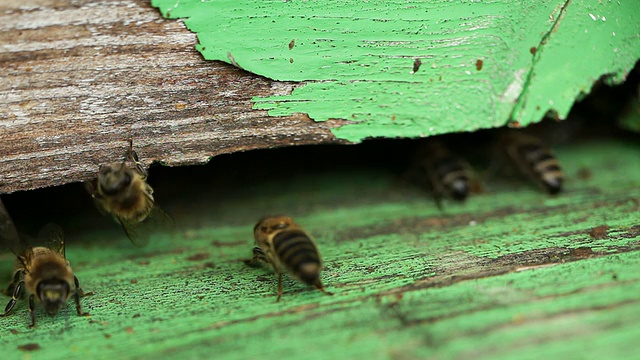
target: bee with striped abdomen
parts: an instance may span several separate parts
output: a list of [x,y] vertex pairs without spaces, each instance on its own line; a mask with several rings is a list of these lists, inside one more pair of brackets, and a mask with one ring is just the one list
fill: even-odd
[[36,302],[41,303],[48,315],[54,316],[64,307],[72,296],[76,306],[76,311],[79,316],[88,315],[81,310],[80,298],[91,294],[85,292],[80,288],[78,279],[73,273],[69,261],[66,260],[64,242],[62,231],[57,225],[49,224],[42,229],[37,240],[37,245],[31,244],[24,238],[19,237],[15,228],[7,233],[7,224],[14,225],[3,207],[0,212],[3,233],[2,238],[4,245],[9,246],[17,256],[13,280],[6,291],[7,295],[13,296],[0,316],[6,316],[12,311],[18,299],[22,297],[25,290],[28,297],[28,306],[31,323],[28,327],[34,327],[36,323],[35,310]]
[[155,230],[174,227],[173,220],[159,207],[155,204],[152,187],[147,183],[147,173],[138,158],[137,154],[132,148],[132,142],[130,139],[129,144],[128,157],[134,163],[135,167],[130,166],[126,162],[103,165],[99,168],[98,177],[94,181],[85,183],[87,189],[102,211],[110,214],[121,224],[127,235],[134,244],[144,245],[148,242],[150,234]]
[[328,295],[333,294],[326,291],[320,279],[320,274],[322,266],[322,261],[316,245],[309,235],[289,217],[283,216],[272,216],[260,219],[254,228],[254,237],[257,246],[253,250],[253,258],[246,262],[252,266],[267,264],[272,267],[278,278],[278,293],[277,302],[281,299],[283,293],[282,278],[282,270],[285,270],[309,286],[314,286],[322,292]]
[[417,153],[416,161],[419,171],[417,182],[424,183],[425,176],[428,180],[428,184],[431,188],[439,208],[441,205],[442,197],[448,197],[457,201],[465,201],[472,189],[472,184],[475,180],[471,167],[466,161],[449,150],[442,141],[435,139],[425,139],[420,144]]
[[519,170],[523,174],[537,183],[544,188],[546,192],[553,195],[562,191],[564,175],[557,159],[549,147],[546,146],[541,139],[518,130],[510,130],[502,133],[498,142],[500,148],[505,152],[507,157]]

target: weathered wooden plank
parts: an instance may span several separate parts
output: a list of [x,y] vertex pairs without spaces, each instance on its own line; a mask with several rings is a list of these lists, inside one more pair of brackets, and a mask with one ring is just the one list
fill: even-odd
[[198,34],[198,48],[206,59],[225,61],[272,79],[308,82],[290,95],[256,99],[256,108],[269,109],[269,114],[274,116],[305,113],[317,121],[339,118],[350,121],[332,130],[338,138],[356,142],[371,137],[415,137],[496,127],[511,123],[524,126],[537,122],[550,113],[560,119],[565,118],[576,99],[591,91],[592,86],[601,81],[610,85],[621,83],[640,57],[638,38],[640,2],[625,2],[578,0],[538,0],[534,4],[513,0],[475,1],[425,0],[280,1],[249,0],[245,1],[151,0],[167,17],[184,18],[187,27]]
[[158,161],[170,166],[205,163],[214,155],[249,149],[336,141],[330,132],[331,124],[319,124],[300,114],[277,118],[269,117],[265,111],[252,110],[250,99],[255,96],[285,95],[292,90],[294,84],[270,81],[217,62],[205,62],[193,48],[196,38],[178,21],[167,21],[145,0],[89,1],[43,1],[28,0],[0,4],[0,144],[0,194],[91,179],[100,164],[122,160],[125,153],[128,139],[132,139],[141,157],[147,162]]
[[[638,353],[640,285],[640,168],[628,166],[640,156],[639,143],[613,139],[587,141],[556,149],[567,175],[566,192],[553,198],[516,179],[487,179],[486,193],[472,197],[464,204],[445,203],[441,212],[428,195],[399,181],[395,169],[398,158],[384,158],[382,154],[406,155],[406,149],[390,142],[337,149],[300,148],[217,157],[209,166],[179,169],[156,168],[150,173],[159,200],[174,217],[181,233],[157,235],[147,248],[135,248],[109,219],[100,220],[80,186],[13,194],[2,198],[20,226],[56,220],[68,231],[68,256],[85,288],[97,294],[82,300],[91,317],[76,317],[71,306],[53,319],[39,313],[39,328],[29,331],[26,306],[21,302],[10,316],[0,319],[2,353],[15,353],[17,347],[37,343],[41,349],[30,353],[34,358],[60,356],[151,358],[161,356],[200,358],[214,354],[226,358],[332,358],[413,359],[418,357],[455,358],[483,357],[516,358],[539,356],[577,358],[595,356],[622,358]],[[335,296],[326,296],[285,277],[285,295],[280,303],[275,302],[276,280],[269,272],[244,266],[238,259],[251,255],[251,230],[257,218],[268,213],[286,213],[295,217],[317,240],[327,265],[322,279]]]
[[[95,1],[27,1],[0,3],[0,61],[3,73],[0,79],[0,194],[91,179],[99,164],[122,159],[128,138],[133,140],[140,154],[147,162],[158,161],[168,165],[200,164],[219,154],[257,148],[336,141],[330,131],[337,126],[355,121],[370,127],[352,132],[354,139],[373,135],[406,136],[403,129],[414,125],[393,114],[377,117],[367,104],[364,108],[349,99],[354,94],[367,94],[370,84],[349,81],[349,86],[366,86],[314,102],[315,109],[271,111],[280,118],[269,117],[265,111],[251,109],[251,99],[269,99],[267,106],[284,108],[308,102],[303,89],[287,104],[272,101],[288,94],[298,85],[266,80],[215,62],[204,62],[191,48],[197,39],[178,22],[162,20],[145,0]],[[384,96],[377,99],[384,103],[380,109],[396,108],[420,114],[436,114],[445,111],[439,118],[441,127],[426,126],[420,135],[459,130],[469,118],[451,113],[436,99],[452,99],[463,93],[476,98],[478,106],[489,104],[482,92],[491,91],[490,81],[497,81],[507,102],[515,99],[510,85],[522,88],[521,78],[488,74],[516,58],[502,58],[500,41],[475,29],[472,21],[480,21],[483,32],[512,24],[510,17],[485,18],[495,4],[481,4],[483,13],[467,24],[465,18],[437,23],[441,28],[451,30],[459,25],[472,41],[485,39],[494,45],[486,47],[492,53],[480,58],[465,52],[462,63],[457,63],[460,54],[446,47],[438,54],[428,53],[416,77],[427,76],[441,92],[424,104],[424,95],[404,89],[420,98],[412,107],[404,107]],[[581,3],[579,7],[578,22],[588,21],[588,28],[602,39],[613,26],[634,29],[633,11],[627,11],[618,19],[606,11],[629,4],[608,5],[603,11]],[[464,81],[454,94],[452,84],[439,85],[439,70],[459,64],[461,79],[471,74],[482,77],[471,92]],[[624,74],[623,68],[630,56],[626,46],[614,47],[619,61],[608,70],[618,82]],[[320,120],[328,110],[341,112],[348,121],[332,120],[317,124],[298,111],[305,111]],[[505,123],[505,111],[490,107],[482,116],[495,126]],[[400,74],[409,74],[415,63],[415,58],[396,53],[389,59],[402,62]],[[543,28],[533,38],[538,39],[559,17],[549,18],[545,12],[543,21],[531,20]],[[529,43],[515,55],[520,66],[530,65]],[[619,40],[591,40],[602,45],[593,51],[606,51]],[[362,121],[369,115],[385,123],[380,126]],[[562,9],[551,5],[562,2],[546,1],[553,16]],[[284,71],[308,61],[290,63],[286,56]],[[297,52],[305,47],[299,40],[292,48]],[[315,83],[321,93],[326,90],[327,83]],[[288,53],[289,35],[285,35],[284,52]],[[350,75],[350,81],[363,75],[355,71]],[[545,112],[530,104],[527,111]],[[615,39],[626,39],[619,30]],[[347,60],[341,68],[355,65]],[[475,105],[469,115],[479,114]],[[551,55],[552,66],[555,70],[556,58]],[[572,102],[575,94],[566,97]]]

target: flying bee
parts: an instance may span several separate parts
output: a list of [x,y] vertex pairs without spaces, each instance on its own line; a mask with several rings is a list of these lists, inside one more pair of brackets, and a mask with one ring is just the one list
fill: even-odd
[[553,195],[562,191],[564,176],[558,161],[551,150],[540,139],[536,137],[517,130],[504,131],[500,136],[498,143],[500,148],[505,152],[507,157],[519,170],[524,175],[532,179],[537,183],[544,188],[546,192]]
[[307,233],[289,217],[283,216],[271,216],[260,219],[254,228],[254,235],[256,246],[253,250],[253,258],[247,261],[247,265],[254,266],[266,264],[272,267],[278,278],[278,293],[277,302],[281,299],[283,293],[282,278],[282,270],[285,270],[304,283],[310,286],[314,286],[322,292],[328,295],[334,295],[325,290],[320,279],[320,273],[322,266],[322,261],[315,243]]
[[427,139],[420,144],[418,148],[416,161],[419,172],[416,175],[418,183],[424,183],[424,177],[428,178],[428,182],[433,191],[438,207],[441,207],[441,202],[443,197],[448,197],[457,201],[464,201],[474,189],[475,181],[474,173],[471,167],[465,160],[451,152],[447,146],[441,141],[436,139]]
[[152,187],[147,183],[147,173],[132,146],[133,141],[129,140],[128,158],[135,166],[131,166],[126,162],[103,165],[99,168],[98,177],[94,181],[85,183],[87,189],[101,210],[113,216],[116,221],[120,223],[131,241],[137,245],[146,245],[152,232],[161,228],[170,228],[174,226],[173,221],[162,209],[155,204]]
[[[5,316],[9,314],[23,294],[25,289],[28,296],[28,306],[31,323],[28,327],[34,327],[36,323],[35,310],[36,302],[41,303],[48,315],[54,316],[64,307],[72,296],[75,302],[77,315],[82,316],[89,314],[82,311],[80,298],[93,293],[85,293],[80,287],[78,279],[73,273],[70,263],[66,260],[63,233],[57,225],[49,224],[41,230],[37,240],[38,246],[29,245],[25,239],[18,236],[14,227],[9,236],[4,232],[3,240],[9,241],[8,245],[17,256],[13,280],[7,290],[7,294],[12,296],[1,316]],[[12,222],[10,218],[5,217],[6,213],[0,214],[3,225]]]

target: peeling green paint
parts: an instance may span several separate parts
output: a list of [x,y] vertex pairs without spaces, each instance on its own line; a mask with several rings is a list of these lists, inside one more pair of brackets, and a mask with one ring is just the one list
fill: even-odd
[[[194,197],[177,196],[169,206],[184,211],[176,221],[182,232],[156,236],[147,248],[134,248],[119,228],[106,231],[85,230],[67,242],[67,254],[85,290],[97,293],[81,301],[91,317],[76,317],[72,305],[53,318],[38,312],[38,329],[27,329],[28,317],[25,302],[20,302],[10,316],[0,318],[0,351],[14,358],[51,359],[75,357],[140,359],[156,357],[204,358],[212,355],[226,359],[302,357],[316,359],[365,357],[373,359],[454,358],[580,358],[589,357],[624,358],[639,352],[640,290],[640,168],[628,166],[640,157],[639,144],[620,141],[597,141],[557,148],[567,176],[566,193],[550,198],[525,183],[495,180],[487,183],[487,193],[470,198],[464,205],[445,202],[445,212],[440,211],[428,195],[400,184],[394,174],[382,168],[366,171],[337,171],[290,178],[284,192],[281,180],[264,181],[221,199],[214,190],[200,189]],[[322,278],[334,296],[326,296],[285,277],[283,301],[275,303],[276,282],[273,274],[244,266],[238,259],[251,255],[251,229],[256,219],[266,213],[289,213],[315,237],[327,265]],[[592,227],[608,224],[608,237],[599,240],[588,234]],[[27,343],[37,343],[41,349],[27,353],[16,348]],[[10,255],[2,255],[5,277],[9,281]],[[577,174],[586,167],[592,173],[588,179]],[[157,186],[158,199],[168,196]]]
[[[356,142],[368,137],[415,137],[501,126],[511,120],[523,125],[539,121],[550,109],[563,119],[577,97],[589,92],[593,83],[602,76],[610,84],[622,82],[640,54],[640,1],[626,1],[548,0],[529,2],[503,0],[487,2],[461,1],[368,1],[317,2],[313,1],[247,1],[151,0],[167,18],[184,18],[187,27],[198,34],[198,49],[206,59],[225,61],[257,74],[278,80],[306,82],[288,95],[254,99],[256,109],[267,109],[272,117],[306,112],[313,120],[344,119],[350,122],[332,130],[337,137]],[[421,64],[414,73],[417,58]]]
[[518,120],[523,119],[525,124],[541,118],[548,110],[555,110],[562,119],[567,115],[575,98],[588,94],[597,79],[601,79],[607,84],[612,85],[622,83],[640,56],[640,19],[637,15],[640,11],[640,2],[602,1],[573,1],[569,0],[561,13],[557,15],[557,20],[553,30],[543,39],[534,59],[534,63],[525,87],[514,109],[513,119]]
[[640,320],[640,315],[632,313],[640,303],[640,276],[636,273],[640,268],[640,256],[636,253],[615,255],[602,258],[513,273],[503,276],[461,283],[446,288],[412,292],[388,310],[404,322],[397,330],[405,336],[426,338],[431,346],[416,346],[405,353],[406,357],[430,356],[463,358],[489,356],[499,358],[538,358],[543,354],[556,358],[563,354],[573,358],[589,357],[599,354],[604,357],[625,358],[635,353],[639,347],[628,339],[640,334],[634,323]]

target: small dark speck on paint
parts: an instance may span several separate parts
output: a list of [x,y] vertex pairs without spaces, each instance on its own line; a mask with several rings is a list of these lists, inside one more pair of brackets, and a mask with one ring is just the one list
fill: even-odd
[[476,62],[476,68],[479,72],[482,69],[483,65],[483,60],[479,59]]
[[41,349],[40,345],[36,343],[29,343],[27,344],[18,346],[18,349],[24,351],[33,351]]
[[582,167],[578,169],[577,173],[577,177],[582,180],[587,180],[591,178],[592,177],[592,173],[591,170],[585,167]]
[[421,61],[418,57],[416,60],[415,58],[413,65],[413,69],[412,74],[417,72],[419,69],[421,65]]

